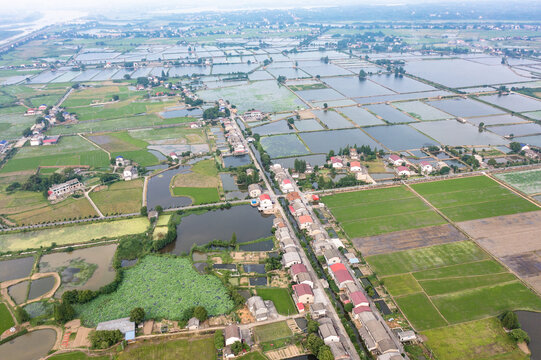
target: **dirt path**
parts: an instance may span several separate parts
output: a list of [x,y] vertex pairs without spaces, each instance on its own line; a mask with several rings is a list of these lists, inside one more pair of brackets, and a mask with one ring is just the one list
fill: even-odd
[[93,201],[89,195],[90,192],[99,185],[93,185],[89,190],[84,192],[84,195],[86,199],[87,199],[94,209],[99,216],[101,218],[105,217],[97,206]]
[[109,158],[110,161],[111,159],[111,153],[105,149],[103,148],[98,144],[89,139],[82,134],[80,133],[77,134],[77,135],[89,142],[94,146],[107,153]]

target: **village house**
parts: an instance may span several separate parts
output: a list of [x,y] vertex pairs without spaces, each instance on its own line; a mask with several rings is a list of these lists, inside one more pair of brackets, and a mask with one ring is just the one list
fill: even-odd
[[391,154],[387,159],[390,164],[396,167],[397,166],[401,166],[401,165],[406,162],[399,156],[395,154]]
[[353,172],[361,172],[362,170],[361,163],[358,161],[352,161],[350,164],[350,171]]
[[324,341],[326,345],[330,345],[329,344],[334,342],[336,343],[340,341],[340,339],[334,327],[331,319],[327,318],[323,318],[318,321],[319,323],[319,328],[318,330],[321,337]]
[[115,163],[117,167],[121,167],[125,166],[125,159],[121,156],[117,156],[115,159]]
[[301,263],[300,264],[296,264],[291,266],[290,271],[291,276],[293,280],[293,281],[298,282],[297,277],[299,274],[306,273],[307,275],[308,271],[305,265]]
[[311,303],[310,310],[313,319],[318,319],[318,318],[326,316],[326,308],[324,304],[320,302],[316,302],[312,304]]
[[280,188],[283,193],[288,193],[294,191],[294,188],[292,183],[290,179],[286,178],[282,180],[280,184]]
[[43,139],[43,145],[55,145],[58,143],[60,136],[58,135],[56,136],[48,136]]
[[331,271],[331,275],[332,275],[336,283],[340,289],[344,289],[348,283],[354,283],[354,281],[351,275],[347,270],[344,264],[340,263],[336,263],[330,266]]
[[369,306],[359,306],[353,308],[353,315],[355,319],[359,319],[360,314],[364,312],[372,312],[372,311]]
[[171,152],[169,155],[170,158],[175,161],[178,160],[178,157],[176,153],[175,152]]
[[297,284],[292,287],[296,297],[297,301],[298,302],[303,304],[312,303],[314,302],[314,295],[312,289],[309,285],[305,284]]
[[287,194],[286,195],[286,199],[291,203],[297,200],[300,200],[301,198],[299,193],[295,191],[294,191]]
[[268,319],[268,310],[262,298],[258,296],[253,296],[249,298],[248,298],[246,303],[248,308],[257,321],[264,321]]
[[30,140],[30,145],[33,146],[37,146],[42,145],[44,137],[44,135],[40,134],[36,134],[38,135],[33,135]]
[[346,351],[343,345],[339,342],[332,342],[327,346],[329,346],[335,360],[348,360],[352,358],[349,355]]
[[187,324],[187,329],[191,331],[196,330],[199,328],[200,322],[197,318],[193,317],[191,318],[190,318]]
[[429,174],[433,172],[433,166],[427,161],[421,161],[419,165],[421,173],[424,174]]
[[358,153],[356,149],[357,148],[350,148],[349,153],[350,158],[353,160],[359,160],[360,158]]
[[299,217],[303,215],[307,215],[308,213],[307,209],[306,208],[300,199],[297,199],[290,204],[288,208],[289,208],[290,213],[294,216]]
[[312,289],[314,286],[314,284],[309,274],[307,273],[301,273],[297,275],[297,281],[295,281],[299,284],[305,284],[311,287]]
[[332,248],[324,251],[324,255],[326,262],[328,266],[341,262],[340,258],[340,254],[338,250],[334,248]]
[[248,187],[249,194],[251,198],[256,198],[260,196],[262,192],[261,186],[258,184],[250,184]]
[[261,211],[273,210],[273,204],[271,200],[270,195],[266,194],[261,194],[259,197],[259,202],[260,204],[258,208]]
[[62,197],[68,196],[74,193],[79,190],[84,190],[84,184],[80,183],[78,179],[73,179],[66,182],[59,184],[54,185],[49,188],[48,193],[48,200],[55,200]]
[[225,346],[229,346],[236,342],[240,342],[241,340],[241,336],[239,327],[235,324],[232,324],[225,327],[224,330]]
[[107,330],[109,331],[114,330],[118,330],[124,335],[124,339],[128,341],[135,339],[135,323],[129,320],[129,317],[125,318],[117,319],[104,322],[98,323],[96,330],[100,331],[101,330]]
[[138,172],[137,167],[129,165],[131,166],[126,166],[123,171],[123,177],[125,181],[129,181],[138,178]]
[[409,330],[405,331],[401,331],[397,333],[399,340],[401,343],[413,341],[416,341],[417,339],[415,332],[412,330]]
[[344,165],[342,158],[337,156],[332,156],[330,162],[331,160],[332,167],[336,169],[341,169],[345,166]]
[[349,296],[351,302],[355,308],[361,306],[369,306],[369,304],[368,300],[361,290],[350,293]]
[[313,221],[310,215],[303,215],[298,218],[299,223],[299,227],[301,230],[306,229],[308,229],[313,223]]
[[399,166],[396,168],[396,172],[398,176],[404,176],[409,177],[411,174],[410,170],[408,167],[404,166]]
[[[290,268],[292,265],[299,264],[302,262],[300,257],[296,249],[289,249],[283,254],[282,259],[283,264],[286,269]],[[293,251],[288,251],[291,250]]]
[[251,111],[246,111],[243,115],[244,120],[248,122],[255,121],[259,121],[264,117],[264,113],[262,111],[256,110],[249,110]]

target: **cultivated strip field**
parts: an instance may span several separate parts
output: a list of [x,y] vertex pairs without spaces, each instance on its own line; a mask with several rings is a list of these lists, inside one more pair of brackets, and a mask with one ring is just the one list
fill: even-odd
[[534,170],[497,174],[494,176],[503,181],[522,192],[528,194],[541,194],[541,169]]
[[424,203],[421,199],[404,187],[393,187],[373,190],[344,193],[323,197],[322,201],[329,207],[336,219],[350,238],[365,237],[401,230],[412,229],[442,224],[446,221]]
[[466,240],[466,237],[453,226],[448,224],[417,229],[413,229],[393,232],[391,233],[361,238],[353,238],[352,241],[354,246],[361,251],[364,256],[374,255],[417,248],[452,242]]
[[503,216],[479,220],[464,222],[458,224],[462,229],[472,236],[479,245],[498,258],[519,276],[529,283],[539,292],[541,292],[541,229],[539,225],[541,222],[541,211]]
[[367,261],[382,280],[386,287],[415,329],[420,331],[497,315],[507,309],[518,309],[541,310],[541,299],[502,266],[493,260],[475,244],[469,241],[462,241],[416,249],[366,257]]
[[537,206],[508,190],[489,178],[484,176],[477,176],[465,178],[429,182],[412,185],[412,188],[453,221],[457,222],[518,213],[539,210]]

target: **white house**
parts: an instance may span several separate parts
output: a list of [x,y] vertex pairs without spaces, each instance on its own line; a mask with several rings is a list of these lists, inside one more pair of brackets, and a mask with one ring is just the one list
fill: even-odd
[[125,161],[123,157],[121,156],[117,156],[115,160],[116,164],[116,166],[121,167],[125,166]]
[[411,173],[408,167],[404,166],[399,166],[396,168],[396,172],[398,176],[405,176],[407,177],[411,175]]
[[261,195],[262,191],[260,186],[257,184],[250,184],[248,187],[249,194],[251,198],[256,198]]
[[234,343],[238,341],[239,343],[241,340],[240,330],[239,328],[236,324],[233,324],[226,326],[224,330],[224,334],[225,342],[226,346],[232,345]]
[[344,164],[342,158],[341,158],[337,156],[333,156],[335,157],[331,157],[331,163],[333,168],[335,168],[339,169],[343,168]]
[[340,253],[335,248],[331,248],[324,251],[324,255],[326,262],[328,266],[341,262],[340,257]]
[[308,229],[313,223],[313,221],[310,215],[303,215],[299,217],[299,226],[301,230],[306,229]]
[[44,137],[43,135],[39,134],[38,135],[34,135],[30,140],[30,145],[33,146],[37,146],[42,145]]
[[429,174],[433,172],[433,166],[427,161],[421,161],[419,165],[420,167],[421,173],[425,174]]
[[350,171],[353,172],[361,172],[362,170],[361,163],[358,161],[352,161],[350,164]]
[[338,342],[341,340],[340,339],[333,325],[331,320],[327,318],[324,318],[320,320],[319,331],[321,337],[324,341],[326,345],[327,345],[334,342]]
[[270,210],[273,208],[273,204],[269,195],[267,194],[261,194],[259,197],[259,203],[260,201],[259,210],[262,211]]
[[256,321],[264,321],[268,319],[268,310],[262,298],[258,296],[253,296],[249,298],[248,298],[246,303],[248,308],[253,315],[256,319]]
[[282,192],[287,193],[294,191],[294,188],[292,183],[290,179],[284,178],[280,184],[280,188]]
[[291,267],[293,265],[297,264],[301,264],[301,259],[298,253],[294,248],[293,251],[290,251],[283,254],[282,259],[283,264],[286,269]]
[[388,162],[394,166],[399,166],[403,164],[404,162],[404,160],[397,155],[393,154],[388,157]]
[[138,171],[136,167],[131,165],[126,167],[125,168],[123,172],[123,177],[125,181],[133,180],[134,179],[138,178]]

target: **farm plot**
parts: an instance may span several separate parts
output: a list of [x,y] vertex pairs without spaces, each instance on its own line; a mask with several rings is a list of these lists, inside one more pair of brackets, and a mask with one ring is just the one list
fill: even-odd
[[90,302],[76,307],[77,314],[81,317],[84,324],[94,326],[99,322],[129,316],[130,309],[137,307],[144,308],[148,318],[156,318],[177,319],[182,318],[186,310],[197,305],[205,307],[211,316],[228,313],[233,307],[233,303],[221,281],[217,277],[210,275],[201,275],[193,268],[189,258],[175,258],[156,256],[147,256],[135,266],[125,271],[123,281],[114,293],[102,295]]
[[261,144],[266,152],[268,153],[271,158],[286,157],[297,155],[304,155],[310,153],[306,147],[301,140],[299,140],[298,136],[294,134],[290,134],[288,135],[280,135],[265,137],[261,138]]
[[112,101],[114,94],[118,96],[120,101],[128,99],[131,95],[136,93],[135,89],[133,92],[126,86],[102,86],[100,87],[95,87],[79,89],[71,93],[69,97],[64,101],[63,106],[70,108],[77,106],[86,106],[95,103],[102,103]]
[[541,193],[541,172],[540,169],[525,171],[506,173],[496,174],[495,176],[499,179],[503,181],[522,192],[528,194],[537,194]]
[[438,359],[447,360],[478,359],[498,359],[521,360],[528,358],[517,346],[503,329],[500,321],[495,318],[489,318],[480,320],[426,331],[423,333],[428,339],[426,343],[432,350]]
[[5,251],[16,251],[50,246],[53,242],[58,245],[62,245],[87,242],[95,239],[120,237],[126,235],[142,233],[147,229],[149,223],[146,218],[135,218],[122,220],[81,225],[69,226],[57,228],[19,233],[4,234],[0,236],[0,247]]
[[220,182],[217,168],[213,159],[198,161],[191,169],[191,173],[184,173],[176,175],[172,181],[173,185],[172,191],[174,196],[186,196],[191,198],[194,204],[218,202],[220,199],[219,192]]
[[141,207],[142,199],[143,179],[135,179],[137,180],[117,182],[111,185],[105,190],[90,193],[90,197],[103,214],[128,213],[137,213]]
[[264,325],[256,326],[253,330],[255,338],[257,342],[266,342],[270,341],[284,338],[292,336],[293,334],[286,321],[282,321]]
[[127,159],[131,160],[143,166],[150,166],[158,164],[158,159],[151,153],[146,150],[146,148],[149,144],[145,141],[133,138],[126,132],[121,132],[119,133],[114,133],[94,135],[87,137],[92,141],[111,153],[111,157],[115,158],[118,156],[122,156]]
[[[21,115],[26,109],[22,107],[16,112],[18,113],[8,114],[0,112],[0,131],[2,134],[2,139],[9,140],[14,140],[19,138],[24,130],[34,124],[36,117],[31,116],[27,116]],[[7,110],[5,108],[0,110]]]
[[297,311],[290,294],[289,293],[288,289],[282,288],[257,288],[257,295],[261,297],[264,300],[271,300],[274,304],[279,314],[284,315],[289,315],[297,313]]
[[370,236],[401,230],[426,227],[445,223],[444,219],[431,209],[419,198],[404,187],[393,187],[373,190],[339,194],[323,197],[322,200],[329,208],[346,233],[351,238]]
[[458,241],[466,240],[465,236],[450,224],[446,224],[423,228],[398,231],[390,233],[368,237],[360,238],[353,238],[352,241],[355,247],[360,250],[364,256],[374,255],[423,247]]
[[366,257],[366,260],[380,277],[387,289],[410,322],[418,330],[425,330],[497,315],[505,310],[525,309],[532,310],[541,309],[541,298],[519,282],[517,278],[498,263],[490,258],[473,242],[463,241],[422,248]]
[[541,211],[522,214],[516,214],[496,217],[487,219],[470,221],[459,223],[460,227],[476,240],[478,244],[493,255],[499,258],[503,263],[537,290],[541,292],[541,244],[539,240],[541,237],[541,229],[539,225],[541,221]]
[[169,144],[202,144],[207,142],[203,128],[194,129],[182,127],[168,127],[170,128],[147,129],[135,130],[129,131],[129,135],[133,138],[142,140],[154,145]]
[[59,140],[58,144],[49,146],[24,147],[18,151],[14,157],[0,170],[1,173],[20,171],[35,169],[39,166],[69,166],[86,165],[92,167],[105,167],[109,165],[109,160],[107,154],[87,141],[78,136],[72,136],[68,137],[63,137]]
[[453,221],[464,221],[531,211],[538,210],[539,207],[520,197],[491,179],[485,176],[477,176],[472,177],[415,184],[411,187]]

